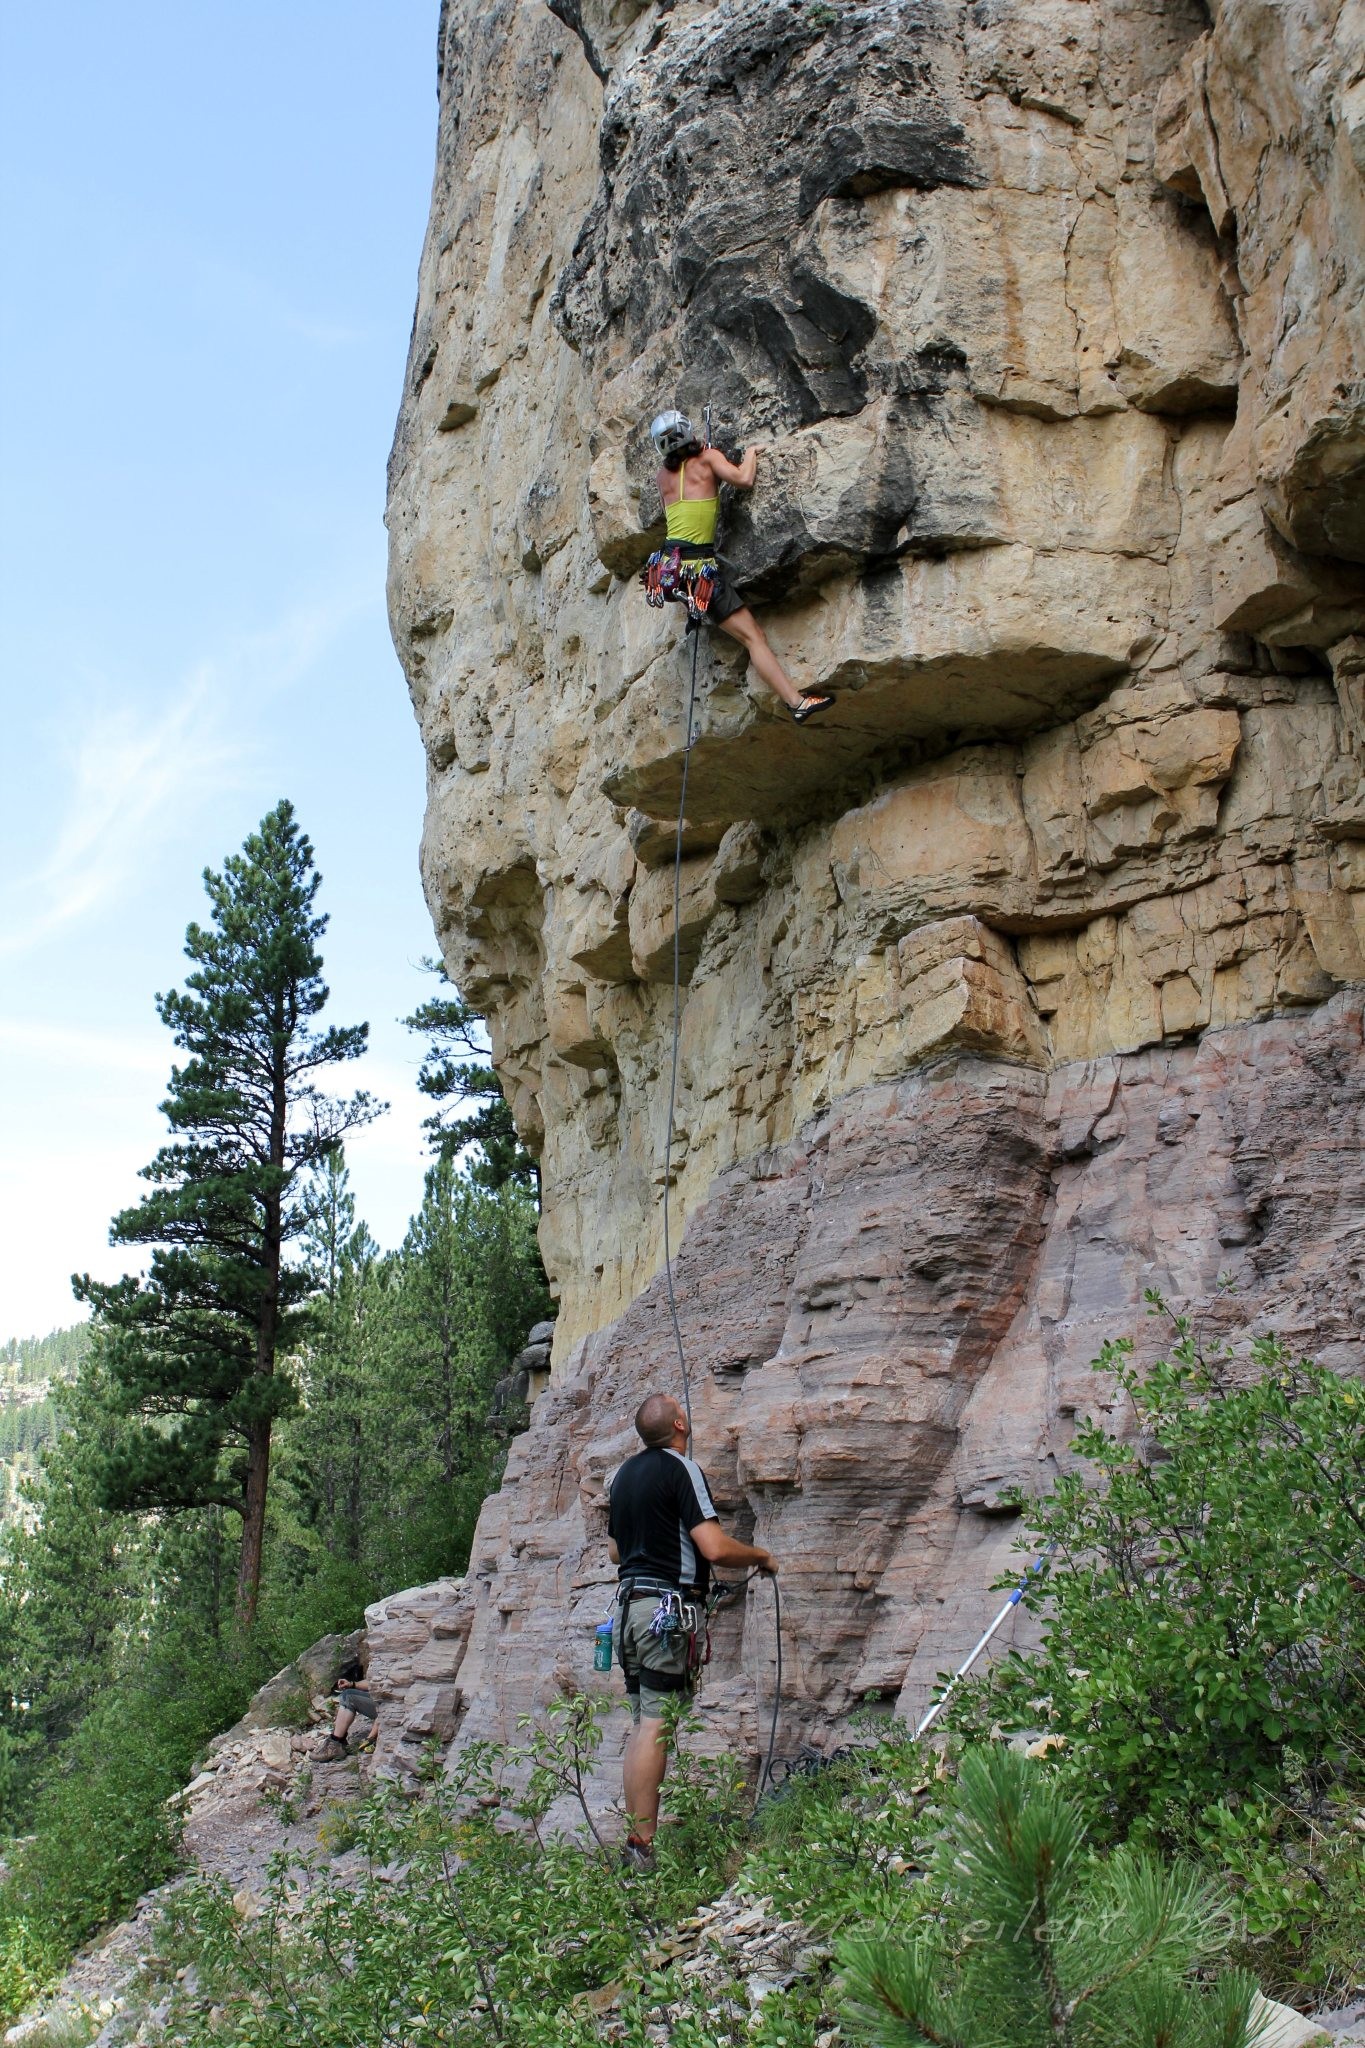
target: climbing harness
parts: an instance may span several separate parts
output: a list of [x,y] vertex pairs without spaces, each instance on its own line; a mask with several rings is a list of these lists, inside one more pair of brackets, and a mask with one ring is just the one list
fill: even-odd
[[1009,1615],[1018,1607],[1033,1577],[1041,1576],[1056,1545],[1054,1541],[1049,1544],[1040,1557],[1028,1567],[1007,1601],[938,1698],[926,1712],[915,1729],[914,1738],[918,1741],[937,1717],[956,1688]]
[[686,602],[689,614],[689,624],[694,624],[706,615],[719,577],[719,564],[713,556],[685,553],[681,544],[675,542],[653,552],[648,559],[640,578],[648,605],[660,609],[668,602]]
[[[656,1692],[691,1692],[711,1655],[710,1612],[707,1603],[665,1583],[645,1578],[621,1582],[613,1610],[619,1625],[616,1636],[617,1659],[628,1679],[633,1676]],[[643,1656],[633,1674],[627,1664],[625,1616],[635,1601],[654,1599],[656,1603],[645,1633],[667,1651],[682,1637],[686,1642],[686,1664],[681,1672],[662,1670],[650,1665]],[[612,1621],[610,1617],[596,1631],[594,1669],[610,1670]],[[604,1635],[606,1640],[606,1662],[598,1662]]]

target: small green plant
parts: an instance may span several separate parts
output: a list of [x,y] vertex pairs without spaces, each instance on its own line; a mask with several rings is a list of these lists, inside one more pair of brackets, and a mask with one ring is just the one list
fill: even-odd
[[285,1691],[273,1705],[270,1714],[270,1726],[295,1732],[303,1732],[312,1725],[312,1701],[306,1685],[300,1684]]
[[1231,1969],[1209,1982],[1198,1974],[1228,1943],[1229,1919],[1194,1866],[1167,1865],[1124,1847],[1103,1858],[1087,1848],[1080,1811],[1032,1761],[998,1744],[964,1755],[938,1860],[937,1913],[906,1938],[845,1938],[839,1946],[845,2023],[855,2037],[885,2048],[973,2048],[985,2041],[1007,2048],[1085,2048],[1119,2042],[1142,2048],[1181,2042],[1196,2048],[1246,2048],[1256,1987],[1249,1974]]
[[877,1739],[826,1764],[792,1772],[760,1806],[754,1820],[755,1842],[744,1874],[744,1888],[772,1899],[779,1911],[800,1918],[817,1931],[830,1936],[860,1925],[895,1922],[926,1907],[920,1836],[932,1824],[935,1796],[944,1789],[934,1779],[931,1759],[914,1743],[904,1723],[881,1728]]
[[297,1821],[306,1803],[312,1780],[311,1770],[305,1764],[283,1787],[268,1786],[262,1789],[259,1802],[273,1813],[282,1827],[290,1827]]
[[321,1847],[331,1856],[342,1856],[356,1844],[360,1836],[354,1803],[341,1804],[331,1805],[320,1822],[318,1836]]
[[1302,2003],[1306,1992],[1319,2007],[1345,2003],[1358,1994],[1365,1945],[1365,1818],[1352,1799],[1325,1801],[1309,1824],[1277,1800],[1222,1802],[1203,1816],[1192,1840],[1199,1853],[1228,1878],[1240,1926],[1235,1950],[1270,1996]]
[[585,1787],[602,1740],[601,1719],[609,1704],[604,1697],[579,1694],[554,1700],[548,1708],[548,1721],[539,1723],[529,1716],[522,1716],[517,1726],[528,1733],[527,1756],[530,1768],[525,1789],[516,1808],[538,1828],[557,1798],[567,1795],[573,1798],[594,1841],[605,1854],[606,1845],[588,1804]]
[[38,1998],[57,1979],[64,1958],[54,1945],[44,1941],[25,1919],[7,1914],[0,1918],[0,2025],[14,2019]]

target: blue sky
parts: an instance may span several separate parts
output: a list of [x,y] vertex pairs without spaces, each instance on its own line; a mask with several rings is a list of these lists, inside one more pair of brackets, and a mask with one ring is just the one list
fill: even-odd
[[353,1075],[393,1102],[391,1115],[354,1145],[351,1164],[361,1210],[383,1243],[396,1243],[421,1192],[417,1046],[396,1023],[428,990],[417,963],[434,949],[417,876],[423,759],[384,615],[384,468],[403,372],[434,151],[436,0],[242,0],[230,9],[195,0],[68,0],[60,7],[7,8],[0,34],[0,198],[4,227],[0,382],[0,1341],[74,1319],[69,1273],[122,1271],[127,1256],[107,1247],[108,1216],[141,1192],[137,1175],[165,1131],[157,1111],[172,1054],[152,997],[181,978],[183,929],[203,906],[201,878],[286,794],[314,842],[332,926],[324,948],[336,1022],[371,1021],[373,1053]]

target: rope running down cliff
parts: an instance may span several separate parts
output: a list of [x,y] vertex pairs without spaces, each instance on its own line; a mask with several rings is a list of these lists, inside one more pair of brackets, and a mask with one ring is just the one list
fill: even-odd
[[[693,642],[685,725],[685,740],[675,842],[673,886],[673,969],[670,1077],[664,1162],[663,1227],[667,1297],[681,1375],[690,1446],[692,1431],[692,1412],[689,1373],[676,1302],[672,1268],[669,1195],[671,1183],[680,1038],[681,968],[681,869],[689,763],[695,737],[694,722],[701,621],[688,620]],[[772,1781],[782,1689],[783,1663],[780,1589],[774,1576],[772,1583],[775,1606],[776,1670],[766,1758],[756,1787],[755,1807]],[[740,1591],[758,1574],[750,1573],[742,1581],[734,1582],[725,1590]]]
[[689,1374],[677,1310],[672,1269],[670,1229],[670,1199],[680,1036],[681,939],[680,935],[681,866],[690,752],[694,743],[694,717],[700,637],[700,621],[688,619],[693,640],[690,683],[687,701],[682,772],[676,833],[673,884],[673,962],[671,1058],[663,1185],[663,1229],[667,1296],[681,1376],[690,1443],[692,1432],[692,1412]]

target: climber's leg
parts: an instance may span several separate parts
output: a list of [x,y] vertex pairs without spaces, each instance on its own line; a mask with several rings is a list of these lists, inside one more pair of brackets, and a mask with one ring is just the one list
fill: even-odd
[[344,1742],[356,1718],[355,1711],[344,1706],[338,1707],[332,1731],[333,1739]]
[[745,645],[752,666],[760,677],[789,708],[800,724],[817,711],[828,708],[835,700],[827,693],[798,690],[783,670],[751,610],[744,607],[717,621],[722,630]]
[[719,622],[723,631],[740,642],[747,650],[751,665],[764,683],[779,696],[792,709],[801,701],[801,693],[786,675],[771,648],[761,627],[751,610],[746,606]]
[[642,1715],[628,1740],[623,1761],[623,1786],[626,1812],[632,1828],[632,1839],[644,1844],[651,1844],[657,1827],[661,1790],[666,1769],[668,1753],[664,1720]]

